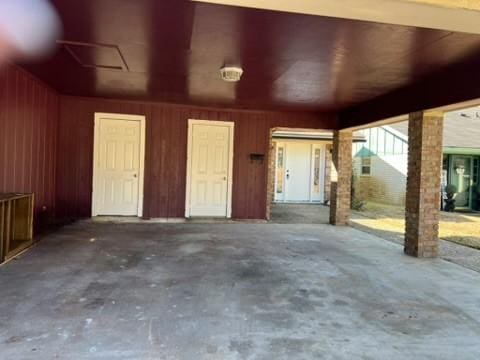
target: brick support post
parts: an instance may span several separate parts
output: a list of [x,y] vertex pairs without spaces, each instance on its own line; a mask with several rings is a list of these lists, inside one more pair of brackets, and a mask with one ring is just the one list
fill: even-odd
[[326,153],[325,154],[325,160],[324,195],[324,203],[326,204],[330,203],[330,199],[331,183],[334,179],[336,181],[337,176],[335,172],[334,174],[334,169],[332,169],[333,165],[332,164],[332,144],[327,144],[325,148]]
[[272,140],[273,130],[270,131],[269,143],[268,162],[267,185],[267,190],[266,213],[266,220],[271,220],[271,210],[272,204],[274,200],[275,179],[276,175],[275,173],[276,163],[276,142]]
[[438,236],[442,158],[443,112],[416,112],[409,115],[408,143],[408,168],[405,219],[406,219],[404,252],[409,255],[420,257],[436,257],[438,253]]
[[332,179],[330,194],[330,223],[333,225],[348,225],[350,216],[351,190],[352,164],[352,131],[334,131],[332,154],[333,165],[336,171],[337,175],[336,179]]

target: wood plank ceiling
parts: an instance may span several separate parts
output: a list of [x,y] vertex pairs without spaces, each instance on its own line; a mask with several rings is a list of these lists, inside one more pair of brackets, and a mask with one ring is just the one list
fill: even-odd
[[[329,112],[347,111],[353,107],[423,80],[456,64],[476,58],[480,47],[480,36],[469,34],[402,26],[226,6],[178,0],[83,0],[71,1],[53,0],[64,23],[64,39],[53,56],[37,64],[24,64],[25,68],[63,94],[73,95],[239,108]],[[219,68],[224,64],[242,66],[245,72],[241,81],[235,84],[223,82],[219,77]]]

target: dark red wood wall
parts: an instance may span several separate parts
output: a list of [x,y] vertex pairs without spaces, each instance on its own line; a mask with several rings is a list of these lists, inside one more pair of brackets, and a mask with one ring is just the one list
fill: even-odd
[[151,103],[128,102],[116,100],[62,96],[60,100],[57,172],[57,196],[58,208],[62,215],[68,217],[89,217],[91,213],[94,113],[103,112],[146,115],[146,146],[144,208],[144,217],[183,217],[185,210],[186,155],[187,147],[187,127],[188,119],[217,120],[235,122],[232,214],[233,218],[245,218],[260,219],[265,218],[267,178],[267,159],[262,163],[250,161],[249,153],[268,154],[268,143],[271,127],[320,128],[328,129],[336,127],[336,117],[329,115],[242,111],[202,108]]
[[26,72],[15,66],[5,66],[0,68],[0,192],[35,192],[35,223],[39,226],[39,215],[43,207],[42,217],[53,216],[55,207],[55,176],[57,120],[58,116],[58,94]]

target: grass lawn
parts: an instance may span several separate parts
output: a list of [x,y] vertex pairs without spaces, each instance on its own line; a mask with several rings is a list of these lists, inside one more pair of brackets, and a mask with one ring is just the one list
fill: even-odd
[[[399,206],[386,205],[372,202],[368,202],[362,211],[353,211],[352,222],[373,233],[378,233],[380,236],[385,233],[397,235],[403,238],[405,224],[404,217],[404,208]],[[439,226],[440,238],[474,248],[480,249],[480,214],[464,213],[453,213],[441,212],[440,227]]]

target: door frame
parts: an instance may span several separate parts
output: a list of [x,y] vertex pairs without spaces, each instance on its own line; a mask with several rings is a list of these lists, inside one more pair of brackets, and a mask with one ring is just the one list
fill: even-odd
[[[326,146],[329,142],[313,139],[290,139],[286,138],[281,140],[277,138],[275,140],[277,144],[276,150],[274,155],[275,157],[275,165],[273,169],[274,191],[273,201],[276,203],[323,203],[325,200],[326,156]],[[288,160],[288,143],[308,143],[310,146],[310,154],[309,179],[309,193],[307,201],[293,201],[287,200],[288,196],[286,173],[284,170],[283,178],[284,188],[283,199],[275,199],[277,188],[277,179],[276,175],[278,154],[278,144],[281,144],[284,148],[284,168],[286,168]],[[320,200],[313,200],[314,160],[314,152],[316,148],[321,148],[320,159],[320,181],[322,185],[320,189]]]
[[146,127],[145,125],[146,121],[146,116],[142,115],[121,114],[115,113],[110,113],[94,112],[94,139],[92,185],[92,217],[98,216],[98,214],[95,200],[97,193],[96,185],[98,176],[96,168],[97,168],[96,164],[99,152],[99,147],[100,123],[101,119],[117,120],[138,121],[140,124],[140,136],[139,169],[138,192],[138,199],[137,216],[142,218],[143,214],[144,188],[145,149]]
[[190,202],[191,180],[192,155],[193,139],[193,125],[228,126],[230,131],[229,148],[229,154],[228,158],[229,162],[228,167],[227,192],[227,201],[226,218],[231,218],[232,208],[232,199],[233,177],[234,142],[234,122],[228,121],[216,121],[208,120],[188,119],[187,157],[186,181],[185,212],[185,217],[190,219]]

